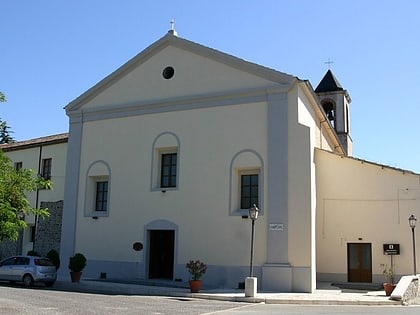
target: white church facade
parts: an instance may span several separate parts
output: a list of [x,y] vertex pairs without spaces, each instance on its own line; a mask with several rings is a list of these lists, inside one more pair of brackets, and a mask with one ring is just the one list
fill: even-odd
[[[329,70],[315,90],[306,80],[254,64],[178,37],[174,30],[170,32],[65,107],[70,122],[67,154],[60,256],[64,262],[77,251],[89,258],[84,277],[97,277],[106,274],[108,278],[187,280],[186,261],[200,259],[209,265],[203,280],[208,286],[236,288],[249,274],[251,225],[247,210],[255,203],[261,211],[255,225],[254,274],[258,279],[259,290],[283,292],[314,292],[317,281],[358,282],[381,282],[383,264],[391,263],[383,250],[383,244],[399,245],[400,250],[394,258],[396,275],[412,273],[410,239],[407,218],[420,207],[420,175],[354,158],[350,133],[350,97]],[[62,267],[60,275],[68,277],[68,272]]]

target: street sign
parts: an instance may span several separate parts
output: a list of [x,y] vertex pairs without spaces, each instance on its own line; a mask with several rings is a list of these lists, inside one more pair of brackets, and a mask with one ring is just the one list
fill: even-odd
[[399,255],[400,253],[400,244],[383,244],[383,247],[384,255]]

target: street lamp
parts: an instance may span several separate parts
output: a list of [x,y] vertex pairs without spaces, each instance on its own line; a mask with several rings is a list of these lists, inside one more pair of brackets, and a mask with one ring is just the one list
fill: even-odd
[[416,269],[416,255],[415,236],[415,230],[417,218],[416,217],[414,214],[411,214],[411,215],[408,220],[409,220],[409,225],[412,231],[412,235],[413,251],[413,257],[414,275],[416,275],[417,274]]
[[258,217],[259,210],[257,206],[254,203],[253,205],[249,210],[249,216],[251,220],[252,224],[251,239],[251,246],[250,265],[250,277],[253,277],[253,263],[254,243],[254,236],[255,226],[255,222]]
[[250,276],[245,279],[245,296],[248,297],[255,297],[257,292],[257,278],[253,277],[253,260],[254,244],[254,240],[255,222],[258,217],[259,210],[257,206],[254,204],[253,205],[249,210],[249,219],[250,217],[252,223],[251,238],[251,247],[250,266],[250,270],[249,272]]

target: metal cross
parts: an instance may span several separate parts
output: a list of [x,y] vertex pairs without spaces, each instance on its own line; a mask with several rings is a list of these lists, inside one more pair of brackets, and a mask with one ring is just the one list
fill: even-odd
[[171,30],[174,31],[175,29],[175,21],[173,18],[170,22],[171,26]]
[[328,61],[324,62],[324,63],[328,65],[328,69],[332,68],[331,67],[331,64],[335,63],[329,59],[331,58],[328,58]]

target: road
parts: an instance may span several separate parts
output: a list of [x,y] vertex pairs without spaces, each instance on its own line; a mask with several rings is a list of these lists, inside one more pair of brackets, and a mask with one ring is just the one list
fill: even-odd
[[81,293],[58,291],[49,288],[39,287],[27,289],[21,286],[11,286],[4,284],[0,284],[0,314],[14,315],[19,314],[37,315],[52,314],[80,315],[101,314],[122,314],[126,315],[133,314],[158,315],[164,314],[171,315],[183,314],[188,315],[206,315],[215,314],[219,315],[254,314],[352,314],[388,315],[397,314],[420,314],[420,306],[386,306],[382,307],[364,306],[323,306],[279,305],[254,304],[209,300],[186,298],[128,295],[113,295]]

